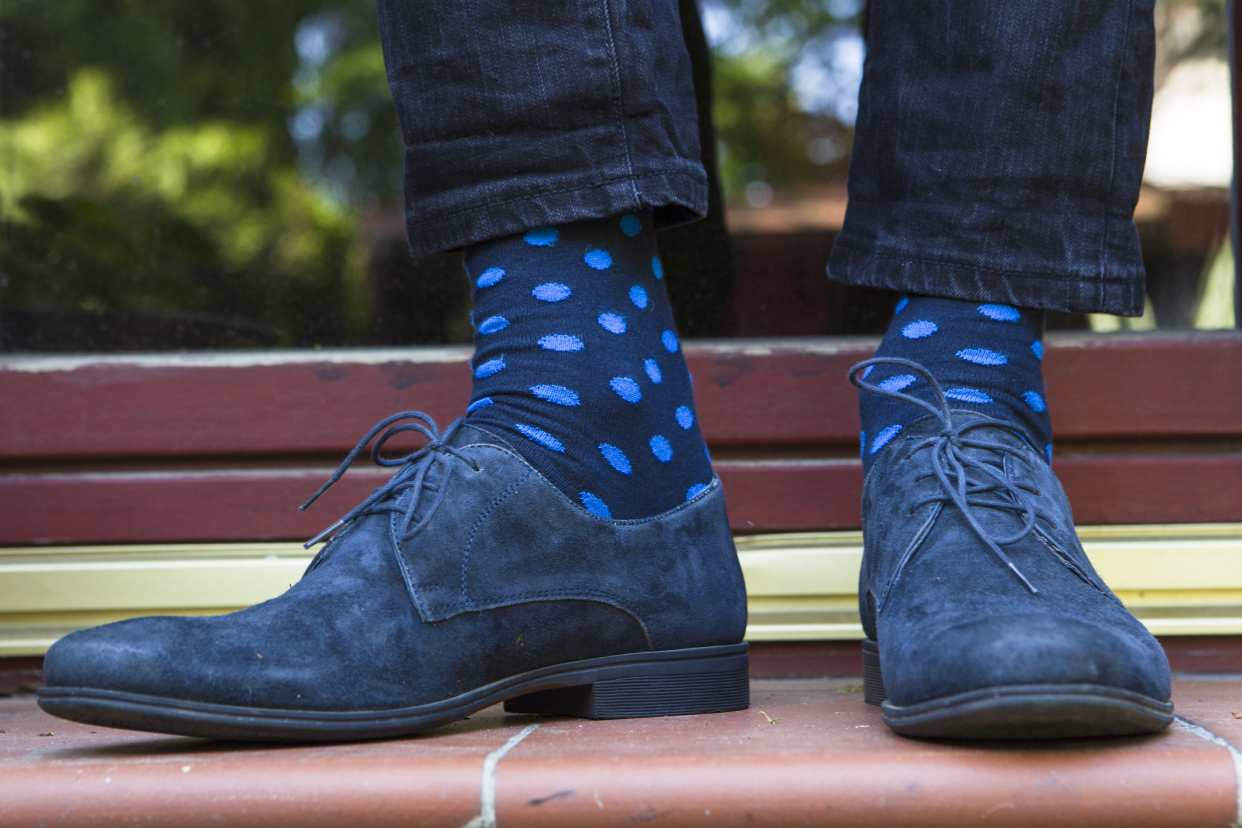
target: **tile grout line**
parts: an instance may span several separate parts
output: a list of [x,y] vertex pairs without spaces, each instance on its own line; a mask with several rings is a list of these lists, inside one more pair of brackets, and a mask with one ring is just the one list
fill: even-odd
[[1225,748],[1230,754],[1234,770],[1235,784],[1235,818],[1230,828],[1242,828],[1242,752],[1226,739],[1211,731],[1179,715],[1173,716],[1177,725],[1183,729],[1209,742]]
[[485,757],[483,765],[480,804],[480,813],[462,827],[464,828],[496,828],[495,794],[496,774],[498,763],[507,753],[526,737],[539,728],[541,724],[531,724],[508,739],[502,746]]

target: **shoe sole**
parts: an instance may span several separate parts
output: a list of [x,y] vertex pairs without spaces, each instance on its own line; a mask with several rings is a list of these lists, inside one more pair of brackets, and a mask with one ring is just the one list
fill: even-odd
[[572,716],[599,719],[675,716],[741,710],[749,707],[748,644],[619,655],[562,664],[513,676],[448,699],[406,708],[377,710],[329,711],[242,707],[83,687],[49,687],[38,690],[38,706],[54,716],[82,723],[135,730],[238,741],[326,742],[376,739],[422,733],[454,721],[504,700],[506,712]]
[[867,703],[881,706],[883,723],[899,734],[911,737],[965,739],[1038,739],[1134,735],[1158,732],[1173,722],[1172,702],[1160,702],[1133,691],[1093,684],[1038,684],[997,686],[952,695],[908,706],[897,706],[886,700],[877,642],[863,641],[864,679],[864,698]]

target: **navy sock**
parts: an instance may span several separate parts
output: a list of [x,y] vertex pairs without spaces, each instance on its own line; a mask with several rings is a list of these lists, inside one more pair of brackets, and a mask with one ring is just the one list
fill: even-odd
[[[952,407],[975,411],[1013,423],[1015,430],[1051,461],[1052,428],[1046,405],[1041,366],[1043,311],[995,304],[922,296],[902,297],[876,356],[904,358],[921,364],[939,381]],[[909,424],[928,414],[913,404],[871,393],[860,394],[862,459],[866,471],[882,450]],[[863,375],[869,382],[935,403],[926,382],[897,366],[876,365]]]
[[579,222],[474,245],[466,250],[466,266],[472,280],[475,332],[474,383],[467,421],[505,437],[557,488],[592,513],[616,519],[644,518],[665,512],[702,491],[714,476],[698,427],[688,373],[675,330],[649,214]]

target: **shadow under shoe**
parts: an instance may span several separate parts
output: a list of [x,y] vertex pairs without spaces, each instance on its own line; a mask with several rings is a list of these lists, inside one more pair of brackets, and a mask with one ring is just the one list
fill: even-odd
[[[1162,647],[1117,599],[1095,572],[1075,535],[1068,499],[1047,462],[1007,423],[972,412],[950,409],[940,394],[941,408],[915,400],[932,414],[907,427],[875,462],[865,483],[863,499],[864,559],[860,577],[860,609],[868,641],[863,645],[867,701],[882,704],[884,722],[903,735],[950,738],[1041,738],[1148,733],[1164,728],[1172,721],[1170,671]],[[919,371],[938,393],[934,379],[917,364],[902,360],[904,367]],[[855,374],[876,360],[857,365],[850,374],[856,385],[871,390]]]
[[403,460],[395,477],[347,518],[298,583],[282,596],[238,612],[216,617],[154,617],[134,619],[72,634],[58,641],[47,653],[40,706],[51,714],[92,724],[235,740],[318,741],[365,739],[424,732],[506,699],[515,712],[581,715],[598,718],[685,714],[741,709],[748,705],[745,593],[718,480],[693,500],[663,515],[639,521],[613,521],[593,516],[558,492],[501,439],[458,422],[442,436],[427,420],[430,445]]

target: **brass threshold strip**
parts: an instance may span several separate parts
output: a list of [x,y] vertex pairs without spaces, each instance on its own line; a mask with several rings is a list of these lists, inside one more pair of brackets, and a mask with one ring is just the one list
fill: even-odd
[[[236,543],[0,548],[0,656],[40,655],[59,637],[71,631],[123,618],[154,614],[213,614],[238,609],[280,594],[300,577],[312,555],[295,543]],[[1185,524],[1171,525],[1078,527],[1084,546],[1095,567],[1124,602],[1157,635],[1242,635],[1242,524]],[[855,596],[863,542],[858,531],[739,536],[737,544],[748,587],[750,622],[746,636],[750,641],[856,639],[862,637]]]

